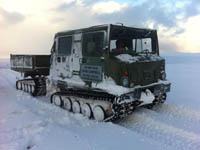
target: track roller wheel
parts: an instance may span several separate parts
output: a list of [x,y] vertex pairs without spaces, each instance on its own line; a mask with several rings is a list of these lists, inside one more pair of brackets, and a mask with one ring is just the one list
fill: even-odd
[[25,91],[25,85],[26,84],[22,83],[22,91]]
[[16,89],[21,90],[22,89],[22,85],[20,81],[17,81],[16,84]]
[[84,103],[81,107],[82,113],[83,115],[89,117],[87,118],[91,118],[92,114],[92,110],[90,104],[86,103]]
[[52,101],[53,99],[53,103],[57,106],[61,107],[62,105],[62,101],[60,96],[56,95],[54,95]]
[[80,102],[78,101],[74,101],[72,105],[72,111],[75,113],[80,113],[81,111]]
[[27,92],[28,92],[28,85],[26,83],[24,86],[24,91]]
[[69,111],[73,110],[72,109],[72,100],[71,102],[70,98],[66,97],[63,99],[63,108]]
[[35,90],[35,86],[33,85],[31,85],[31,93],[33,94]]
[[31,85],[27,85],[28,87],[28,93],[31,93]]
[[94,119],[98,121],[103,121],[105,118],[105,112],[102,106],[98,105],[94,107],[93,110]]

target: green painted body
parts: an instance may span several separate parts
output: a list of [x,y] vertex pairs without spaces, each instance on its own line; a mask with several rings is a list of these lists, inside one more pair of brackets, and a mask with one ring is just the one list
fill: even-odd
[[163,70],[165,66],[165,60],[161,58],[159,59],[161,60],[153,61],[149,60],[149,58],[148,56],[144,56],[139,62],[128,63],[126,62],[122,62],[115,57],[117,55],[113,54],[106,53],[105,52],[104,57],[100,58],[96,57],[84,57],[84,58],[86,62],[82,64],[84,64],[97,66],[101,66],[103,71],[106,76],[110,77],[115,81],[117,85],[122,85],[122,78],[124,77],[124,73],[127,72],[128,74],[127,76],[129,80],[129,88],[131,83],[134,83],[134,85],[140,85],[142,86],[157,82],[160,78],[160,71],[163,66]]
[[[161,68],[165,69],[165,61],[163,58],[159,57],[159,52],[157,34],[156,30],[142,29],[119,26],[111,25],[106,28],[100,27],[98,27],[89,29],[82,30],[83,34],[85,33],[92,32],[98,32],[100,31],[105,32],[106,35],[104,41],[104,46],[102,55],[96,56],[95,55],[89,56],[83,53],[83,56],[82,65],[86,65],[101,66],[102,68],[102,74],[103,76],[103,72],[105,76],[110,77],[114,80],[116,84],[122,86],[122,80],[124,76],[125,71],[129,74],[125,76],[127,76],[129,80],[129,84],[128,87],[131,87],[131,84],[135,86],[138,85],[144,86],[145,85],[151,84],[157,82],[160,78],[160,72]],[[126,53],[134,57],[136,57],[140,59],[136,62],[131,63],[125,62],[123,62],[115,57],[121,53],[112,53],[111,50],[110,46],[111,36],[112,32],[115,32],[115,30],[121,30],[126,32],[127,29],[139,35],[135,35],[133,36],[142,38],[146,33],[151,32],[152,44],[152,53],[148,53],[143,56],[140,55],[136,53]],[[155,61],[150,60],[151,56],[152,55],[156,55],[159,59]],[[91,80],[91,82],[100,82],[103,80],[99,81]],[[89,80],[84,80],[87,81]]]
[[[108,56],[105,62],[104,69],[105,67],[105,74],[108,76],[112,77],[118,85],[122,85],[122,79],[124,75],[125,77],[124,73],[127,72],[128,74],[127,76],[129,80],[129,84],[128,86],[129,88],[131,83],[133,83],[135,85],[140,85],[142,86],[157,82],[160,77],[160,70],[161,66],[164,66],[165,62],[164,60],[154,61],[144,62],[144,60],[139,61],[141,62],[137,62],[131,63],[121,62],[113,56]],[[148,59],[148,55],[147,58],[145,59]]]

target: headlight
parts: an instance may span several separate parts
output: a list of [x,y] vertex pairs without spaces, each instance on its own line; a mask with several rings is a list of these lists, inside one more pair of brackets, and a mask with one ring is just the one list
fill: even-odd
[[128,77],[123,77],[122,80],[122,84],[124,87],[128,87],[129,83]]
[[161,72],[161,78],[162,80],[166,80],[166,74],[163,70],[163,72]]

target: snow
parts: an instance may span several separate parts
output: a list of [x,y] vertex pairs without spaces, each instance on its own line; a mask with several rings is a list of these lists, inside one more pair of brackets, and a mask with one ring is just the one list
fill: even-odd
[[132,56],[129,54],[120,54],[116,56],[116,58],[123,62],[129,63],[133,63],[139,61],[149,62],[150,61],[159,61],[163,59],[163,58],[160,57],[156,55],[152,54],[139,54],[139,56]]
[[132,57],[131,55],[127,54],[119,54],[121,55],[117,55],[116,58],[117,58],[121,61],[124,62],[133,63],[138,61],[139,59],[136,58],[138,57]]
[[155,98],[153,94],[150,90],[147,89],[146,91],[141,93],[140,101],[143,101],[143,104],[147,104],[152,103]]
[[0,69],[5,68],[9,68],[10,66],[9,60],[5,58],[4,59],[0,59]]
[[93,83],[92,86],[94,88],[101,89],[108,92],[109,93],[116,95],[120,95],[119,96],[125,93],[128,93],[129,91],[129,89],[125,87],[119,86],[116,84],[114,80],[110,77],[106,77],[106,79],[104,81],[97,84]]
[[67,149],[76,150],[82,149],[87,150],[111,150],[109,149],[119,150],[123,149],[130,150],[134,149],[147,150],[163,149],[186,150],[200,150],[200,109],[199,92],[200,86],[199,82],[200,72],[200,55],[182,55],[178,56],[164,56],[167,62],[166,67],[167,78],[172,82],[172,87],[171,91],[168,95],[166,103],[159,107],[157,106],[150,110],[143,108],[138,109],[131,115],[121,120],[111,123],[97,122],[86,118],[81,115],[68,112],[53,105],[49,102],[50,96],[33,98],[29,94],[15,90],[16,75],[19,79],[19,73],[14,72],[9,69],[9,60],[4,60],[0,59],[0,150],[56,150],[54,149],[63,150]]

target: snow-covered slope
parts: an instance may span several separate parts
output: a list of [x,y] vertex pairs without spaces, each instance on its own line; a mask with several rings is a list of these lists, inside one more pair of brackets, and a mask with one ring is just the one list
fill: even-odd
[[0,61],[0,150],[25,150],[29,149],[34,150],[64,150],[68,149],[73,150],[77,150],[81,149],[88,150],[119,150],[123,149],[152,150],[156,149],[161,150],[161,149],[196,150],[200,150],[200,109],[199,92],[200,86],[199,82],[200,72],[200,62],[197,58],[200,60],[200,56],[166,56],[167,62],[166,66],[168,78],[172,83],[172,90],[169,94],[166,104],[160,107],[156,107],[152,110],[142,108],[137,110],[133,115],[113,123],[100,123],[93,120],[89,120],[81,115],[70,113],[50,104],[49,97],[41,97],[33,98],[28,94],[21,91],[16,91],[15,86],[16,76],[19,77],[18,73],[12,71],[7,67],[9,66],[8,61]]
[[5,57],[4,59],[0,59],[0,69],[5,68],[9,68],[10,65],[8,57],[7,60]]

